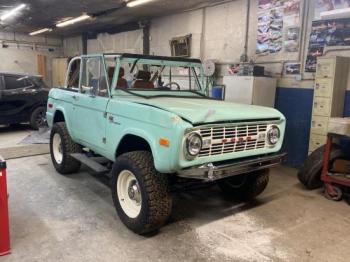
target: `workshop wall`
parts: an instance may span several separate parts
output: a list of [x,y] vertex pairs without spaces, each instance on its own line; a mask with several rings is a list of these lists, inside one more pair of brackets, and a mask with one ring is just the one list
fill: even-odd
[[143,53],[143,34],[142,30],[136,30],[134,31],[130,31],[112,35],[107,33],[103,34],[99,34],[96,39],[88,40],[88,53],[99,53],[103,52],[108,53],[108,52],[127,53]]
[[175,37],[189,35],[187,34],[192,34],[192,44],[191,57],[201,57],[201,52],[202,22],[202,10],[196,10],[198,11],[187,12],[164,17],[156,19],[154,19],[151,23],[150,35],[151,39],[150,43],[151,47],[151,54],[156,55],[162,55],[169,56],[171,55],[170,44],[170,40]]
[[0,56],[1,60],[0,67],[0,71],[11,72],[34,74],[38,74],[37,57],[38,55],[42,55],[46,56],[46,74],[45,78],[48,85],[51,86],[52,80],[52,58],[62,55],[62,40],[59,38],[31,37],[27,35],[8,32],[0,32]]
[[81,36],[77,36],[75,37],[65,38],[63,39],[63,43],[64,57],[72,57],[77,56],[83,53],[82,37]]

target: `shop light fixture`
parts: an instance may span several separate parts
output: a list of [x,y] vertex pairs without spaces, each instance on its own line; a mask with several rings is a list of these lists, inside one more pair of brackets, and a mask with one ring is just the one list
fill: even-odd
[[92,17],[90,15],[84,14],[84,15],[71,19],[70,19],[66,21],[60,22],[57,24],[56,23],[56,27],[64,27],[72,25],[89,19]]
[[50,28],[43,28],[45,29],[41,29],[36,31],[31,32],[29,35],[33,36],[47,32],[49,32],[54,31]]
[[133,0],[128,2],[127,3],[127,7],[135,7],[140,5],[145,4],[149,2],[154,1],[155,0]]
[[15,15],[21,10],[25,8],[27,6],[24,4],[22,4],[12,9],[7,12],[5,12],[1,17],[0,15],[0,20],[3,21]]

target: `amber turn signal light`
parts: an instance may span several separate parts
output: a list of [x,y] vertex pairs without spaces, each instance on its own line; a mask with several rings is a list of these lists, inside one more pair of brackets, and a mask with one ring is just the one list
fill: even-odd
[[165,147],[169,147],[170,143],[170,141],[168,139],[162,138],[159,140],[159,143],[160,145]]

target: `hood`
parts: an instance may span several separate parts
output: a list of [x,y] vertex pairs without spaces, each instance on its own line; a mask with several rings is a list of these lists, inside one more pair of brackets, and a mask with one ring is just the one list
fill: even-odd
[[134,102],[159,108],[171,112],[192,123],[193,124],[209,123],[229,121],[254,120],[265,119],[284,118],[280,112],[272,108],[257,106],[246,105],[220,101],[207,99],[179,98],[154,98],[152,99],[135,99]]

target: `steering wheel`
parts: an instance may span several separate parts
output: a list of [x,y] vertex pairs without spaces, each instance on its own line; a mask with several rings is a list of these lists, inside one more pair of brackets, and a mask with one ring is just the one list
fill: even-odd
[[180,85],[176,82],[170,82],[163,86],[163,87],[172,89],[171,88],[173,84],[174,85],[176,86],[178,90],[182,90],[181,89]]

